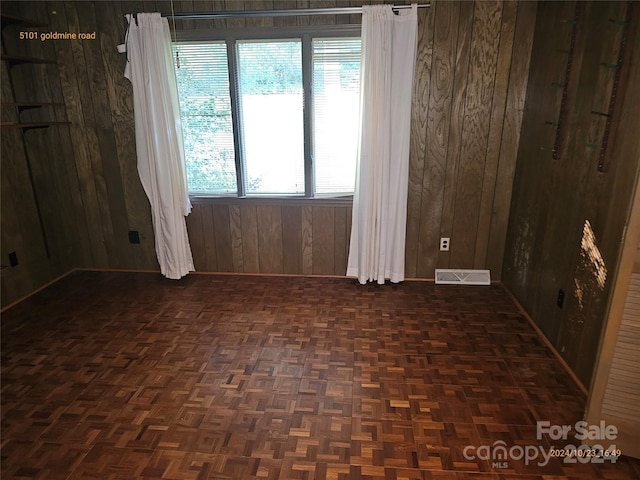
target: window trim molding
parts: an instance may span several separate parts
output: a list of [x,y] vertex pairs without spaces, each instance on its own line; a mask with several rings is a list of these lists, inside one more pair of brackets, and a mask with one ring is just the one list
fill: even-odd
[[353,195],[333,196],[308,197],[296,195],[288,196],[277,196],[267,195],[261,196],[255,195],[243,197],[231,196],[223,196],[205,195],[202,194],[198,195],[189,195],[191,205],[264,205],[281,206],[302,207],[306,206],[323,207],[353,207]]

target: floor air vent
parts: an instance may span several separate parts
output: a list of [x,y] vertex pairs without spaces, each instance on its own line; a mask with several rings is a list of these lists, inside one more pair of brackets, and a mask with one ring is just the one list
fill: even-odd
[[490,285],[490,270],[440,269],[435,269],[435,284],[450,284],[473,285]]

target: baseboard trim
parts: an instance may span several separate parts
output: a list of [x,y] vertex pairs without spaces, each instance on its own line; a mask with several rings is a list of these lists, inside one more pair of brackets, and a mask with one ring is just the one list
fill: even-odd
[[[344,275],[318,274],[288,273],[275,273],[253,272],[233,272],[211,271],[193,271],[187,275],[195,275],[212,276],[216,275],[229,276],[250,276],[273,277],[313,278],[351,279],[357,281],[358,278]],[[160,270],[115,269],[105,268],[78,268],[74,271],[114,272],[135,273],[155,273],[160,274]],[[433,278],[405,278],[404,282],[426,282],[435,283],[435,279]],[[492,281],[491,283],[499,284],[499,281]]]
[[10,308],[27,299],[45,289],[76,271],[76,269],[73,269],[57,277],[43,285],[39,287],[35,290],[13,301],[0,309],[0,313],[4,312]]
[[543,342],[550,348],[552,352],[579,388],[585,395],[590,394],[588,390],[579,379],[552,343],[546,336],[512,293],[502,282],[501,285],[503,289],[514,303],[520,312],[527,320],[534,329]]
[[[148,273],[161,274],[160,270],[119,269],[107,268],[81,268],[74,268],[52,280],[26,295],[23,296],[0,308],[0,313],[12,307],[38,293],[42,290],[61,280],[65,277],[75,272],[112,272],[135,273]],[[191,275],[213,275],[236,276],[252,276],[275,277],[321,278],[346,279],[357,281],[357,278],[344,275],[314,274],[286,273],[237,272],[211,272],[195,271],[188,274]],[[416,282],[431,283],[435,284],[435,278],[405,278],[404,282]],[[491,285],[502,285],[500,281],[491,279]],[[440,286],[446,287],[449,285],[441,285]]]

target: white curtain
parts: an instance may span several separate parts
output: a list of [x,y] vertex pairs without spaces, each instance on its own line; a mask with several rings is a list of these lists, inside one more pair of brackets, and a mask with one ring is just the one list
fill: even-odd
[[179,279],[195,269],[187,233],[185,216],[190,213],[191,207],[188,195],[177,85],[173,65],[171,38],[167,20],[158,13],[140,13],[135,16],[126,14],[128,25],[126,41],[127,63],[124,76],[132,82],[133,91],[137,160],[138,170],[143,187],[151,205],[157,258],[163,275],[172,279]]
[[410,9],[399,10],[399,15],[393,13],[391,5],[363,6],[362,30],[360,138],[347,276],[356,276],[361,284],[371,280],[383,285],[386,278],[393,282],[404,281],[407,193],[408,185],[410,117],[417,41],[417,5],[413,4]]

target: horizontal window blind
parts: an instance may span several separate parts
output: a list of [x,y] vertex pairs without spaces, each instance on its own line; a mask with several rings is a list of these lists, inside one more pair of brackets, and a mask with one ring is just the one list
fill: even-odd
[[226,45],[223,41],[201,44],[174,44],[174,55],[177,50],[180,68],[176,68],[176,77],[178,85],[189,191],[193,194],[228,194],[237,192],[237,182],[235,168],[235,158]]
[[241,122],[245,172],[245,189],[248,194],[305,194],[304,169],[304,136],[302,66],[302,48],[300,40],[280,41],[242,41],[237,43]]
[[[284,38],[230,38],[207,42],[176,42],[173,51],[180,58],[176,69],[182,121],[189,191],[193,195],[281,195],[332,196],[350,194],[354,191],[359,130],[360,38],[352,36],[327,36],[324,31]],[[309,54],[310,76],[303,75],[303,51]]]
[[361,40],[357,38],[321,38],[313,40],[312,52],[313,58],[313,156],[315,179],[315,193],[319,195],[350,193],[354,191],[359,128],[359,96]]

